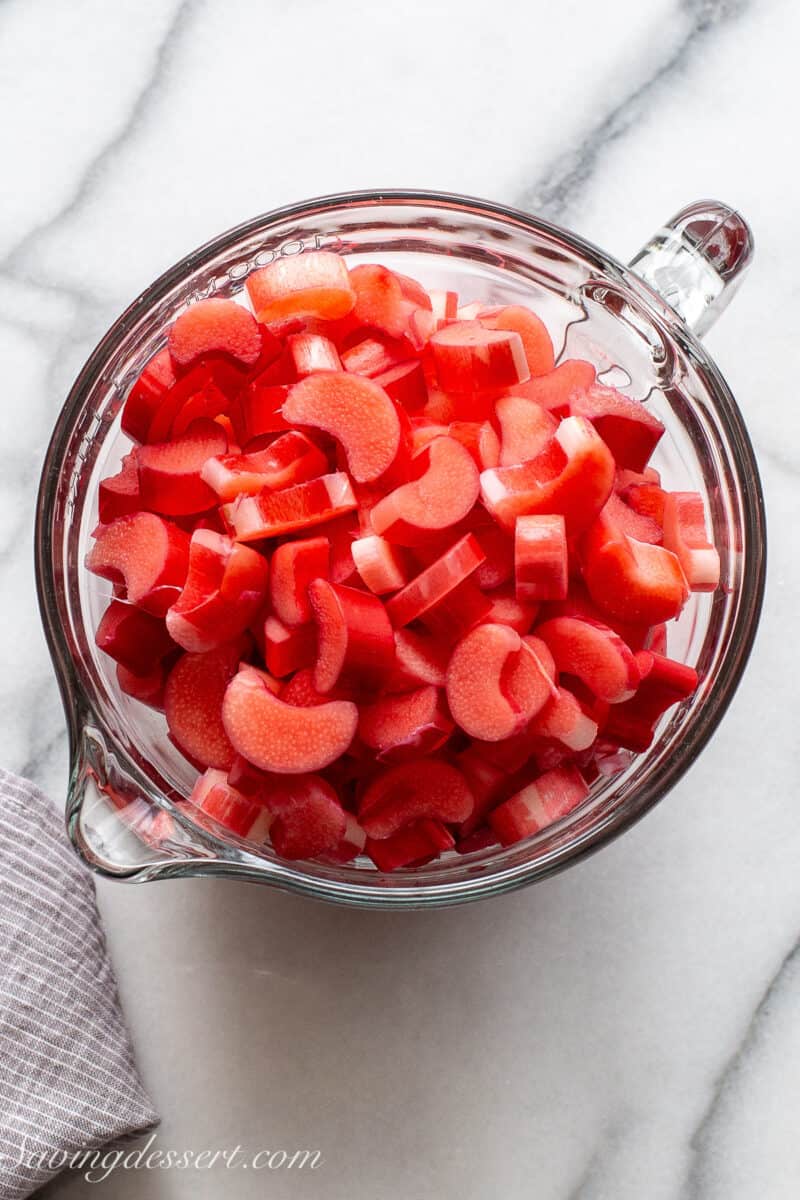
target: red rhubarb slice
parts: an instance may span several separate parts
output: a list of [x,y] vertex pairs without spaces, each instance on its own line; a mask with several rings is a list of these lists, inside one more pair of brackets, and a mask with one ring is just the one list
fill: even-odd
[[688,585],[677,556],[664,547],[641,542],[625,534],[617,523],[604,510],[583,539],[584,577],[590,596],[601,612],[623,621],[640,623],[649,626],[677,617],[688,596]]
[[271,824],[271,815],[263,806],[255,804],[232,787],[222,770],[208,769],[197,780],[189,799],[191,804],[235,835],[258,844],[264,844]]
[[386,603],[386,610],[393,625],[399,627],[409,624],[441,603],[483,562],[485,557],[478,540],[473,534],[467,534],[423,571]]
[[446,679],[446,670],[450,649],[437,638],[399,627],[395,632],[395,667],[386,682],[386,690],[392,692],[402,692],[424,685],[444,686]]
[[271,562],[270,594],[273,608],[278,617],[289,626],[305,624],[313,619],[307,594],[309,584],[316,578],[328,578],[330,561],[330,543],[327,538],[319,536],[285,543],[276,547]]
[[570,414],[590,420],[613,454],[618,467],[639,471],[643,471],[664,431],[664,425],[640,402],[632,399],[615,389],[595,384],[586,391],[574,393],[570,400]]
[[428,344],[439,388],[448,393],[469,393],[506,388],[530,378],[522,340],[519,333],[488,329],[477,321],[459,321],[445,326],[434,333]]
[[489,824],[499,838],[502,845],[512,845],[543,830],[578,807],[588,795],[589,789],[579,771],[573,765],[556,768],[543,774],[493,810],[489,815]]
[[185,532],[156,514],[142,512],[122,517],[102,528],[86,560],[88,570],[110,581],[120,588],[122,597],[157,616],[163,616],[177,597],[185,582],[189,560],[189,537]]
[[399,337],[405,332],[408,321],[408,306],[398,278],[388,268],[375,264],[363,264],[352,268],[349,273],[350,281],[356,295],[353,316],[364,326],[381,329],[393,337]]
[[121,664],[117,664],[116,669],[117,678],[120,689],[127,695],[159,711],[163,711],[164,703],[164,692],[166,673],[163,664],[159,663],[149,673],[141,675],[134,672]]
[[177,381],[169,350],[165,347],[154,355],[145,366],[130,391],[122,411],[121,425],[123,432],[136,441],[147,442],[150,425],[166,393]]
[[514,394],[525,397],[559,416],[568,415],[571,400],[575,395],[583,392],[593,385],[596,379],[596,371],[591,363],[578,359],[568,359],[547,374],[533,378],[512,388]]
[[469,452],[479,470],[498,466],[500,459],[500,441],[489,420],[481,422],[473,421],[455,421],[445,428],[447,435],[461,443]]
[[391,624],[383,604],[377,597],[363,591],[317,579],[308,587],[308,598],[317,625],[318,655],[315,671],[315,686],[322,692],[328,692],[339,683],[354,683],[368,688],[378,683],[394,664],[395,646]]
[[177,318],[169,332],[168,347],[174,363],[184,371],[209,354],[221,354],[231,358],[243,367],[253,367],[258,360],[263,346],[258,325],[251,312],[231,299],[211,298],[195,302]]
[[574,752],[586,751],[594,742],[598,733],[598,725],[583,709],[574,694],[563,687],[559,687],[557,695],[551,698],[543,708],[533,719],[530,725],[530,734],[556,740]]
[[210,457],[225,455],[228,446],[227,437],[219,425],[212,421],[203,420],[197,422],[185,436],[175,441],[142,446],[136,451],[142,502],[151,511],[169,515],[186,515],[205,511],[217,502],[216,494],[201,477],[202,468]]
[[568,554],[564,516],[539,514],[519,516],[516,521],[514,549],[515,561],[515,581],[517,597],[524,601],[540,602],[550,600],[560,600],[566,597],[568,585]]
[[537,513],[557,513],[564,516],[568,535],[573,535],[587,528],[606,502],[613,488],[615,473],[614,461],[606,445],[590,423],[583,418],[571,417],[562,421],[549,445],[533,460],[519,465],[484,471],[480,478],[481,492],[485,506],[503,526],[510,528],[518,515]]
[[375,776],[364,792],[359,808],[359,821],[369,838],[376,839],[388,838],[410,822],[426,818],[444,822],[461,822],[468,817],[474,805],[474,798],[464,776],[452,765],[436,759],[424,759],[391,767]]
[[401,589],[408,582],[409,568],[402,548],[393,545],[377,535],[367,535],[352,542],[351,549],[352,557],[361,580],[370,591],[379,596]]
[[257,318],[266,324],[282,321],[290,317],[314,317],[330,320],[341,318],[352,310],[356,298],[344,260],[334,253],[323,251],[312,251],[289,257],[281,257],[248,277],[246,287]]
[[227,769],[234,760],[234,749],[227,736],[222,721],[222,706],[227,686],[237,673],[244,642],[238,641],[205,653],[182,655],[167,678],[164,698],[167,723],[172,741],[191,760],[204,766]]
[[556,617],[538,626],[535,633],[550,649],[559,672],[577,676],[600,699],[612,704],[620,703],[633,695],[639,682],[640,676],[633,653],[619,636],[611,629],[599,623],[568,617]]
[[533,401],[520,396],[509,395],[499,398],[495,405],[495,412],[501,431],[499,466],[511,466],[535,458],[548,444],[558,428],[558,421],[551,413]]
[[693,591],[712,592],[718,587],[720,576],[720,561],[718,552],[709,540],[706,532],[704,508],[701,496],[693,492],[676,492],[667,494],[664,502],[663,525],[664,546],[675,555],[680,563],[689,586]]
[[536,618],[539,606],[531,601],[524,601],[516,597],[513,587],[504,585],[493,590],[487,597],[490,601],[490,606],[484,619],[488,622],[507,625],[521,635],[527,634]]
[[529,371],[531,376],[542,376],[553,370],[555,362],[552,342],[546,327],[539,317],[529,308],[517,305],[510,305],[491,313],[484,313],[479,316],[480,323],[490,329],[516,332],[521,338]]
[[223,515],[239,540],[246,542],[289,533],[317,526],[357,508],[357,502],[347,475],[343,473],[331,473],[294,486],[272,492],[264,491],[254,496],[241,496],[222,508]]
[[311,665],[315,661],[317,650],[317,640],[316,629],[313,623],[290,626],[286,625],[273,613],[266,617],[263,626],[263,653],[268,670],[273,675],[281,679]]
[[370,705],[361,708],[359,723],[359,736],[364,744],[377,752],[377,756],[381,761],[399,762],[432,754],[444,744],[454,727],[444,704],[441,690],[435,687],[424,687],[406,694],[383,696]]
[[191,537],[188,576],[180,596],[168,611],[166,619],[167,628],[173,640],[188,651],[199,652],[210,650],[235,638],[248,627],[262,604],[266,594],[268,574],[268,561],[255,550],[237,543],[225,535],[206,529],[197,529]]
[[603,737],[619,746],[639,752],[646,750],[652,742],[657,721],[669,708],[694,694],[698,684],[698,673],[691,667],[652,651],[641,651],[635,656],[642,678],[635,696],[623,704],[612,706],[603,729]]
[[231,407],[231,414],[238,441],[245,446],[255,439],[287,431],[290,428],[283,415],[282,408],[289,390],[287,385],[268,383],[255,380],[239,393],[235,403]]
[[141,609],[114,599],[109,605],[100,621],[95,636],[95,642],[98,648],[133,673],[143,676],[152,673],[165,657],[175,649],[175,644],[166,629],[164,621]]
[[424,372],[421,364],[416,358],[393,366],[372,377],[375,384],[381,387],[391,399],[409,412],[416,412],[425,405],[428,398]]
[[119,517],[141,511],[143,506],[139,488],[139,479],[135,453],[130,453],[123,457],[119,471],[116,475],[107,477],[100,481],[98,492],[98,517],[101,524],[109,524]]
[[458,643],[451,658],[447,674],[447,698],[454,721],[469,735],[487,741],[497,741],[510,737],[521,729],[541,709],[553,692],[553,686],[533,651],[515,631],[504,625],[484,624],[477,627]]
[[453,848],[454,839],[441,823],[429,820],[421,820],[407,826],[385,839],[366,839],[365,852],[380,871],[386,873],[402,868],[419,866],[436,858],[445,850]]
[[289,422],[320,429],[336,438],[344,448],[350,473],[357,482],[367,482],[378,478],[390,467],[397,455],[400,444],[400,421],[394,404],[382,389],[370,380],[342,372],[328,372],[306,378],[291,388],[283,407],[284,416]]
[[283,774],[301,774],[317,771],[332,763],[348,749],[356,730],[359,713],[354,703],[346,701],[334,701],[311,708],[301,708],[286,703],[272,693],[258,671],[247,667],[241,669],[228,686],[223,705],[223,722],[230,741],[237,752],[262,770]]
[[296,374],[299,379],[320,371],[342,371],[341,362],[335,344],[327,337],[313,333],[301,333],[288,336],[287,341],[288,349],[293,361]]
[[266,794],[266,802],[274,818],[270,827],[270,839],[275,850],[282,857],[290,860],[309,859],[335,852],[346,833],[347,817],[334,790],[329,783],[318,775],[308,774],[293,777],[274,783]]
[[452,438],[440,436],[414,455],[410,463],[411,481],[398,487],[377,503],[371,511],[371,521],[374,531],[388,540],[403,545],[416,545],[456,524],[468,514],[479,495],[479,475],[471,456],[465,448]]
[[299,431],[290,431],[274,439],[267,448],[250,453],[207,458],[202,468],[201,477],[222,501],[232,501],[239,495],[254,495],[265,489],[278,490],[316,478],[324,474],[328,467],[327,459],[320,449]]

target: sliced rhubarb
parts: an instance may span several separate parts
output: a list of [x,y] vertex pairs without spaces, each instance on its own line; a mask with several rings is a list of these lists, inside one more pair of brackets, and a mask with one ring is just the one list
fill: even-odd
[[171,738],[181,751],[193,761],[208,767],[227,769],[233,761],[235,752],[226,734],[222,720],[223,699],[228,685],[237,673],[244,643],[238,641],[205,653],[182,655],[168,677],[165,690],[165,713]]
[[388,838],[410,822],[426,818],[447,823],[465,821],[474,807],[474,797],[463,775],[454,766],[437,759],[424,759],[417,761],[398,765],[376,775],[364,792],[359,808],[359,821],[370,839]]
[[355,340],[348,339],[346,347],[341,351],[341,363],[346,372],[374,379],[391,371],[396,367],[408,365],[410,357],[414,355],[414,348],[406,338],[394,338],[375,329],[364,334],[360,328]]
[[120,587],[123,598],[157,616],[162,616],[177,598],[186,578],[189,561],[189,537],[185,532],[156,514],[142,512],[122,517],[102,528],[86,560],[87,569]]
[[490,603],[485,618],[487,622],[507,625],[521,635],[528,634],[537,615],[539,606],[532,601],[519,599],[515,594],[513,587],[504,585],[493,590],[487,597]]
[[566,597],[568,584],[568,554],[564,516],[539,514],[518,516],[515,527],[514,553],[516,594],[518,598],[524,601],[540,602],[550,600],[560,600]]
[[591,363],[578,359],[567,359],[547,374],[533,378],[512,388],[514,394],[526,397],[559,416],[568,415],[572,398],[585,391],[595,383],[596,371]]
[[354,563],[361,579],[371,592],[378,596],[397,591],[407,583],[409,574],[409,566],[402,548],[393,545],[377,535],[367,535],[352,542],[351,550]]
[[234,639],[248,627],[267,596],[268,561],[256,551],[212,530],[197,529],[191,537],[188,577],[180,596],[167,612],[166,623],[170,636],[185,649],[194,652],[206,651]]
[[222,501],[231,501],[240,495],[254,495],[264,489],[278,490],[316,478],[324,474],[328,467],[327,459],[318,447],[299,431],[289,431],[273,440],[267,448],[247,454],[221,456],[208,458],[202,467],[201,476]]
[[401,695],[392,695],[381,697],[373,703],[362,707],[359,720],[359,735],[363,743],[376,751],[378,759],[389,762],[399,762],[432,754],[444,744],[454,727],[446,709],[440,689],[429,686]]
[[330,563],[330,541],[325,537],[318,536],[280,544],[274,551],[271,562],[270,594],[273,608],[278,617],[288,626],[305,624],[313,619],[307,594],[309,584],[318,577],[328,578]]
[[198,778],[189,799],[191,804],[232,833],[257,844],[263,844],[270,829],[271,815],[263,806],[255,804],[232,787],[223,771],[209,768]]
[[448,393],[469,393],[506,388],[530,378],[522,340],[519,333],[488,329],[477,321],[459,321],[445,326],[434,333],[429,342],[429,347],[439,388]]
[[557,692],[531,721],[530,728],[531,734],[559,741],[569,749],[575,752],[586,750],[592,745],[598,735],[598,725],[584,710],[574,694],[563,687],[559,687]]
[[283,384],[266,383],[255,380],[240,392],[230,410],[238,440],[244,447],[256,439],[287,431],[289,426],[283,415],[282,408],[289,390],[287,385]]
[[122,411],[121,425],[123,432],[136,441],[141,442],[147,441],[151,423],[165,394],[176,382],[175,370],[168,349],[165,347],[148,361],[130,391]]
[[479,567],[485,558],[478,539],[472,534],[467,534],[417,576],[405,587],[387,602],[386,610],[393,625],[399,627],[409,624],[440,604],[473,572]]
[[261,337],[257,322],[249,311],[231,299],[212,298],[195,302],[177,318],[169,333],[168,346],[173,362],[184,371],[209,354],[224,354],[245,367],[251,367],[258,361],[261,351]]
[[95,642],[99,649],[132,672],[141,675],[150,674],[176,647],[166,628],[164,621],[139,608],[114,600],[109,605],[100,621],[95,636]]
[[125,694],[159,711],[163,711],[166,674],[164,666],[159,663],[152,670],[145,674],[139,674],[118,663],[116,667],[117,680],[120,688]]
[[245,542],[285,534],[319,525],[356,508],[357,502],[347,475],[343,473],[334,473],[319,477],[298,485],[272,492],[261,492],[255,496],[240,496],[231,503],[223,506],[222,512],[238,539]]
[[188,429],[188,420],[192,415],[213,417],[230,410],[233,400],[240,392],[246,377],[245,372],[231,361],[216,357],[204,360],[191,368],[165,393],[152,417],[146,438],[141,439],[149,444],[157,444],[167,442],[178,435],[176,424],[182,427],[184,432]]
[[353,315],[362,325],[383,330],[391,336],[398,337],[404,333],[408,322],[407,302],[399,281],[392,271],[378,264],[363,264],[352,268],[349,273],[350,281],[356,295]]
[[410,469],[413,475],[411,481],[398,487],[375,505],[371,512],[371,521],[374,531],[388,540],[403,545],[414,545],[429,539],[456,524],[468,514],[478,497],[480,476],[468,451],[451,437],[438,437],[412,457]]
[[366,687],[375,686],[394,664],[395,648],[392,627],[384,605],[376,596],[317,578],[308,588],[308,597],[317,626],[318,656],[315,671],[315,684],[321,692],[329,691],[338,684],[353,681]]
[[481,422],[475,421],[453,421],[445,430],[448,436],[460,442],[469,452],[479,471],[497,466],[500,460],[500,441],[489,420]]
[[474,534],[485,557],[476,572],[474,578],[479,587],[489,591],[507,583],[514,576],[514,540],[506,531],[500,528],[493,522],[489,521],[485,526],[481,524],[474,527]]
[[140,511],[144,507],[139,488],[139,477],[135,454],[131,453],[123,457],[119,472],[113,476],[109,476],[100,481],[98,492],[98,517],[101,524],[109,524],[119,517]]
[[499,309],[498,311],[479,315],[480,323],[490,329],[516,332],[521,338],[529,371],[531,376],[542,376],[553,370],[555,363],[552,341],[546,327],[539,317],[531,309],[518,305],[511,305]]
[[437,857],[444,851],[454,846],[454,839],[440,822],[429,820],[420,820],[406,826],[389,837],[381,839],[366,838],[365,852],[379,870],[386,873],[402,868],[419,866]]
[[266,324],[282,321],[290,317],[315,317],[328,320],[338,319],[348,314],[354,306],[356,296],[350,282],[345,262],[336,254],[324,251],[311,251],[294,256],[278,258],[267,266],[252,273],[246,281],[246,287],[257,318]]
[[718,552],[709,540],[706,532],[704,506],[700,494],[692,492],[676,492],[667,494],[664,505],[663,524],[664,546],[677,557],[691,590],[703,592],[717,590],[720,577],[720,561]]
[[334,852],[339,846],[346,832],[347,818],[335,792],[329,783],[318,775],[306,774],[284,779],[273,784],[265,795],[266,803],[274,818],[270,827],[270,839],[275,850],[281,857],[292,860],[307,859]]
[[520,730],[546,702],[552,693],[553,686],[534,653],[515,631],[504,625],[484,624],[478,626],[458,643],[451,658],[447,674],[447,696],[451,714],[456,722],[468,735],[488,741],[498,741],[509,737]]
[[591,424],[582,418],[571,417],[562,421],[549,445],[533,460],[519,465],[484,471],[480,478],[481,493],[485,505],[500,523],[510,528],[519,514],[558,513],[565,517],[568,536],[586,529],[606,502],[613,488],[615,473],[614,461],[607,447]]
[[329,338],[313,333],[298,333],[290,336],[287,340],[288,348],[293,360],[296,374],[299,379],[319,371],[341,371],[341,362],[335,345]]
[[633,695],[639,682],[640,674],[633,654],[623,640],[610,628],[601,624],[569,617],[556,617],[537,626],[536,634],[550,649],[559,672],[577,676],[598,698],[612,704],[620,703]]
[[349,701],[334,701],[311,708],[301,708],[286,703],[275,696],[257,671],[246,667],[241,669],[228,686],[223,705],[223,720],[226,732],[235,751],[261,769],[281,774],[300,774],[317,771],[335,761],[350,745],[357,727],[358,709]]
[[372,376],[374,383],[382,388],[391,399],[409,412],[416,412],[425,405],[428,397],[423,368],[416,358],[390,367],[378,374]]
[[637,541],[625,534],[618,524],[604,511],[587,532],[583,546],[584,578],[592,599],[602,612],[625,621],[651,625],[677,617],[688,597],[688,585],[678,557],[665,547]]
[[424,685],[444,686],[446,679],[446,670],[450,649],[437,638],[403,628],[397,628],[395,632],[395,666],[385,683],[386,691],[397,692],[406,691]]
[[664,425],[640,402],[632,399],[615,389],[595,384],[585,391],[574,393],[570,400],[570,413],[575,416],[583,417],[591,421],[613,454],[618,467],[643,471],[664,432]]
[[271,674],[281,679],[311,665],[315,660],[317,652],[317,640],[316,629],[313,623],[289,626],[272,613],[266,617],[263,627],[264,656],[267,667]]
[[574,766],[557,767],[543,774],[493,810],[489,815],[489,824],[499,838],[502,845],[512,845],[541,831],[570,813],[588,796],[589,790],[581,774]]
[[343,372],[328,372],[303,379],[291,389],[283,406],[284,417],[290,422],[322,430],[339,440],[345,450],[349,470],[355,480],[365,482],[376,479],[388,469],[396,458],[400,443],[400,421],[394,404],[381,388],[369,380]]
[[646,750],[652,742],[657,721],[669,708],[693,695],[698,685],[698,674],[693,668],[652,651],[642,651],[635,656],[642,678],[635,696],[623,704],[613,706],[603,729],[603,737],[620,746],[639,752]]
[[201,477],[202,468],[209,458],[225,455],[229,443],[221,427],[212,421],[200,421],[185,436],[175,441],[142,446],[136,451],[141,496],[144,506],[152,511],[168,515],[186,515],[205,511],[217,502],[216,494]]
[[508,395],[496,400],[495,411],[501,433],[499,466],[508,466],[518,464],[534,458],[547,446],[558,428],[558,420],[543,407],[530,400],[520,396]]

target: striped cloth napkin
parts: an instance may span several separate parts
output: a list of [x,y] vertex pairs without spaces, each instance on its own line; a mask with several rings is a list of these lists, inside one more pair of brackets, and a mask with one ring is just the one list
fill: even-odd
[[49,800],[30,783],[0,769],[0,1199],[25,1198],[55,1175],[73,1156],[150,1130],[159,1120],[139,1078],[99,920],[92,878],[73,852],[64,834],[63,819]]

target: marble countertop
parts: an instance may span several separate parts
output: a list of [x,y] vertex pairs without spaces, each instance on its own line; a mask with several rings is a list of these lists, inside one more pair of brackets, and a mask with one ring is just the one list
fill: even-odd
[[281,203],[326,192],[373,186],[415,186],[467,192],[525,207],[573,227],[626,259],[684,202],[711,194],[740,207],[754,226],[757,259],[742,292],[707,340],[749,420],[763,475],[772,537],[764,619],[747,677],[711,746],[664,804],[611,848],[537,888],[467,909],[406,915],[342,911],[245,885],[199,880],[137,888],[99,883],[99,898],[142,1070],[162,1115],[161,1148],[319,1148],[324,1160],[316,1172],[119,1171],[99,1186],[73,1177],[51,1188],[58,1200],[76,1200],[98,1186],[109,1200],[253,1197],[383,1200],[795,1200],[800,1193],[800,822],[797,804],[797,495],[800,449],[795,345],[800,314],[796,230],[800,185],[793,134],[800,14],[796,0],[627,0],[528,4],[408,0],[403,6],[206,0],[0,0],[0,354],[4,395],[0,409],[0,761],[62,797],[67,775],[65,724],[36,609],[31,555],[33,508],[42,454],[64,394],[87,353],[118,312],[162,269],[219,230]]

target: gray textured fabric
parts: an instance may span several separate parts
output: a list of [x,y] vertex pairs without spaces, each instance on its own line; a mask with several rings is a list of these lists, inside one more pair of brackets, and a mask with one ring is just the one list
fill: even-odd
[[61,816],[48,799],[32,785],[0,769],[0,1199],[11,1200],[27,1196],[58,1172],[60,1163],[83,1150],[96,1149],[120,1138],[145,1132],[159,1120],[138,1076],[96,907],[93,879],[68,846]]

